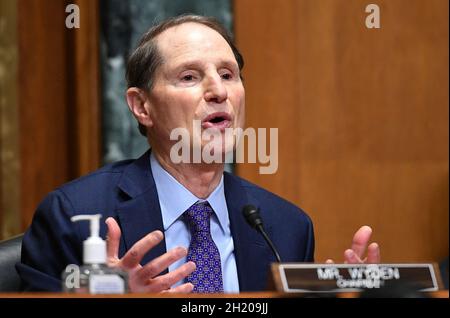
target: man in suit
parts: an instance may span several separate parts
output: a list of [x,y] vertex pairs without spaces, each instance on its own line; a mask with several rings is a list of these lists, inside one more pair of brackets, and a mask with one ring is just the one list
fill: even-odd
[[[201,130],[212,129],[221,134],[219,150],[224,155],[236,146],[223,137],[225,128],[242,128],[244,124],[245,93],[240,74],[244,60],[221,25],[208,18],[190,15],[170,19],[149,30],[142,38],[137,48],[130,57],[127,68],[127,102],[139,125],[140,132],[148,138],[151,149],[138,159],[115,163],[63,186],[48,195],[38,207],[31,226],[23,240],[22,261],[16,267],[27,290],[47,290],[56,291],[61,289],[60,276],[66,265],[82,263],[82,241],[89,235],[87,226],[72,223],[69,218],[78,214],[102,214],[107,222],[101,226],[101,236],[108,236],[107,253],[109,266],[119,267],[129,272],[131,292],[232,292],[265,290],[269,266],[275,259],[271,251],[260,235],[249,227],[242,213],[243,206],[251,204],[259,208],[267,231],[284,262],[313,262],[314,238],[312,222],[306,214],[296,206],[261,188],[224,171],[224,163],[174,163],[170,155],[176,141],[170,138],[171,131],[178,128],[186,129],[190,134],[190,150],[196,147],[205,148],[206,140],[195,146],[194,140],[199,132],[193,129],[193,120],[201,121]],[[376,243],[368,245],[371,229],[363,226],[355,235],[352,247],[344,253],[347,262],[357,263],[366,261],[361,258],[368,247],[367,262],[379,262],[379,249]]]

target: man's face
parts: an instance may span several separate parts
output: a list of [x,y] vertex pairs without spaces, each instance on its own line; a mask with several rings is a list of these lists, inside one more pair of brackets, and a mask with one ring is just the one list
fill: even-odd
[[[157,149],[167,152],[176,141],[171,141],[169,137],[172,130],[176,128],[184,128],[188,130],[191,137],[198,138],[199,136],[193,136],[193,121],[198,119],[201,123],[202,131],[211,128],[220,133],[223,139],[225,128],[242,128],[244,124],[245,94],[238,65],[231,48],[223,37],[213,29],[197,23],[187,23],[168,29],[156,37],[156,42],[163,61],[156,71],[154,85],[149,95],[150,105],[150,114],[152,118],[152,127],[148,127],[152,144]],[[226,151],[234,145],[228,145],[220,149]],[[203,141],[202,146],[209,142]]]

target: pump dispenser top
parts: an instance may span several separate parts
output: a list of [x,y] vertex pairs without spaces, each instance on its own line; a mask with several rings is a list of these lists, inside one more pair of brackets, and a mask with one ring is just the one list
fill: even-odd
[[96,214],[94,215],[81,215],[73,216],[71,219],[72,222],[83,221],[85,220],[90,221],[90,236],[83,243],[83,264],[106,264],[106,243],[99,235],[100,224],[101,214]]

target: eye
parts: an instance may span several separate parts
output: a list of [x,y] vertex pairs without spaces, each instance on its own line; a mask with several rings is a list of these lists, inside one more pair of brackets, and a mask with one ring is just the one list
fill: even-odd
[[182,81],[184,81],[188,82],[194,80],[194,76],[190,74],[186,74],[188,75],[184,75],[182,78]]
[[226,80],[228,80],[232,79],[232,74],[230,73],[225,73],[221,75],[222,78]]

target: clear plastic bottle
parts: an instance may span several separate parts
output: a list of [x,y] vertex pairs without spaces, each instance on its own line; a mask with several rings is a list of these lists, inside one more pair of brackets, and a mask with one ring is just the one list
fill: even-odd
[[73,222],[84,220],[90,221],[90,237],[83,242],[83,266],[79,266],[72,264],[68,265],[62,275],[62,291],[70,293],[105,294],[121,294],[129,292],[128,283],[128,273],[119,269],[106,266],[106,243],[99,235],[99,222],[101,214],[95,215],[78,215],[71,218]]

